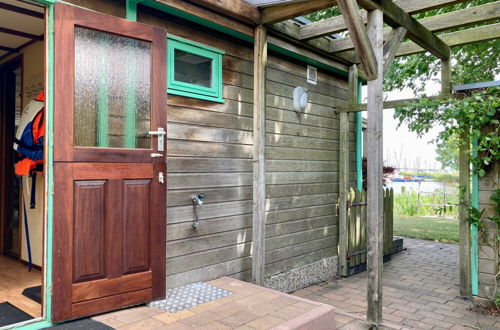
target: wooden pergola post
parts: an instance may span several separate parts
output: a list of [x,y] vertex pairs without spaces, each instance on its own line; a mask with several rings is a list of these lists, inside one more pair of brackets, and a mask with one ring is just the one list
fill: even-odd
[[252,256],[252,282],[258,285],[264,285],[265,273],[265,225],[266,221],[265,204],[266,197],[265,170],[265,110],[266,106],[265,101],[265,76],[267,60],[267,31],[264,26],[260,25],[255,28],[254,41],[254,79],[253,144],[253,233]]
[[[349,112],[341,112],[339,116],[339,151],[339,222],[339,272],[341,276],[348,276],[347,253],[348,244],[347,209],[347,205],[349,174]],[[349,75],[348,79],[349,87],[349,102],[354,105],[357,101],[358,83],[358,70],[356,65],[351,65],[349,68]]]
[[381,10],[376,9],[368,12],[367,32],[377,63],[376,79],[368,81],[368,103],[367,107],[368,119],[367,133],[368,137],[367,160],[367,268],[368,275],[367,296],[368,305],[367,314],[367,320],[377,326],[382,320],[382,278],[383,256],[383,193],[382,186],[383,164],[383,79],[384,75],[383,54],[383,14]]

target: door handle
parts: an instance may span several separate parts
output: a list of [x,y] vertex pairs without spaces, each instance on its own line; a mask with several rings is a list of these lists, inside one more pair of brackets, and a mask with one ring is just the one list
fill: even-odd
[[165,129],[161,127],[158,127],[157,131],[149,131],[148,134],[151,135],[157,135],[158,137],[157,146],[157,150],[160,151],[164,151],[164,137],[166,134]]

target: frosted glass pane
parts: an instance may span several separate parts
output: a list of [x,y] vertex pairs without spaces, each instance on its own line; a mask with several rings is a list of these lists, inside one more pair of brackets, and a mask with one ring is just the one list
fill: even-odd
[[175,59],[175,81],[184,82],[201,86],[211,88],[212,84],[211,78],[212,76],[212,59],[177,49],[176,48],[174,53]]
[[151,148],[150,136],[147,134],[151,127],[151,44],[147,42],[125,37],[80,27],[75,27],[75,84],[74,107],[74,146],[126,148]]

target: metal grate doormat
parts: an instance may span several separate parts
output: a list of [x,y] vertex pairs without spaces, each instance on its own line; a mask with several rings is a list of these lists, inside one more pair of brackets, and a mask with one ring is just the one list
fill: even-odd
[[201,304],[219,299],[233,294],[232,292],[212,286],[203,282],[199,282],[180,287],[174,288],[168,290],[166,299],[152,302],[149,306],[163,309],[171,313],[175,313],[195,306]]

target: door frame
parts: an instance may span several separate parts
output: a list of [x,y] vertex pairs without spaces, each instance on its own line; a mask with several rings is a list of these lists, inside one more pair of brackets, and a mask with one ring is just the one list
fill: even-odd
[[[2,168],[12,168],[13,162],[12,153],[11,147],[14,141],[13,137],[15,133],[13,130],[12,121],[12,117],[16,115],[14,113],[5,111],[7,108],[6,96],[7,90],[6,77],[3,75],[8,71],[12,71],[18,68],[21,68],[21,87],[23,82],[23,55],[20,54],[0,65],[0,88],[1,86],[0,95],[3,111],[0,112],[0,154],[3,160],[2,164]],[[11,204],[12,197],[10,194],[7,199],[2,198],[8,195],[6,194],[12,190],[12,180],[9,176],[13,175],[13,171],[9,173],[2,171],[0,174],[0,192],[2,199],[0,203],[0,253],[6,253],[6,244],[9,240],[8,236],[10,233],[6,228],[6,220],[10,212],[7,210],[11,207],[6,206]],[[24,106],[21,102],[21,108]],[[16,257],[20,258],[20,254]]]

